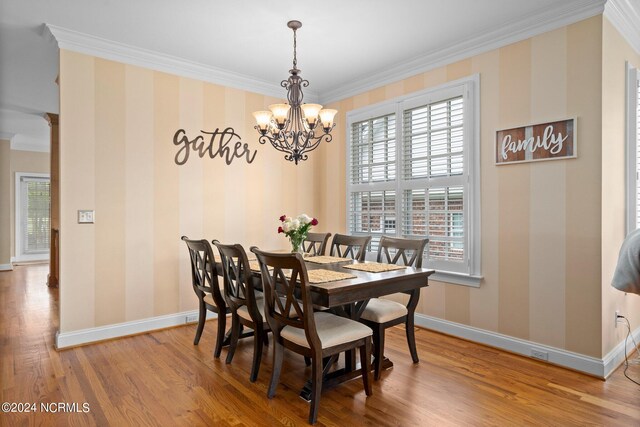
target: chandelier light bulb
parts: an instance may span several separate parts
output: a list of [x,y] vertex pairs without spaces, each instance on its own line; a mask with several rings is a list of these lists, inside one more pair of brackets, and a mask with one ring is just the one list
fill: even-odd
[[337,110],[333,109],[324,109],[319,112],[320,119],[322,123],[322,125],[325,131],[328,132],[332,129],[334,116],[337,114]]
[[291,108],[289,104],[273,104],[268,107],[271,111],[274,119],[276,123],[280,129],[284,128],[290,108]]
[[270,111],[257,111],[253,113],[259,130],[263,135],[267,131],[271,122],[272,114]]
[[321,109],[322,109],[322,105],[318,104],[302,104],[301,107],[302,111],[303,111],[306,122],[310,129],[315,128],[316,123],[318,119],[318,115]]

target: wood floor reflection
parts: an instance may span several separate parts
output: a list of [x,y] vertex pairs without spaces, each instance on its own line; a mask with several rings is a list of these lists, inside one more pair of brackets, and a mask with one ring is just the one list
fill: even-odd
[[[56,352],[52,340],[58,327],[57,291],[46,287],[47,265],[17,266],[13,272],[0,272],[0,402],[36,403],[37,413],[0,413],[0,425],[96,425],[100,426],[149,425],[307,425],[308,404],[298,397],[298,392],[310,372],[301,357],[287,352],[281,383],[273,400],[265,398],[271,369],[271,346],[267,348],[258,380],[254,385],[248,381],[252,354],[251,339],[240,344],[232,364],[224,364],[225,349],[220,360],[212,358],[215,335],[215,320],[208,322],[199,345],[193,346],[195,324]],[[374,395],[366,399],[360,380],[355,380],[323,393],[317,425],[428,426],[459,425],[640,425],[640,388],[627,380],[619,369],[606,382],[584,375],[487,347],[421,329],[415,332],[421,363],[412,365],[402,328],[391,328],[387,333],[387,354],[395,363],[394,369],[383,372],[381,380],[374,383]],[[40,402],[70,404],[63,409],[78,411],[49,413],[41,412]],[[640,378],[640,365],[632,365],[629,370],[631,377]],[[82,403],[89,403],[89,412],[83,412]]]

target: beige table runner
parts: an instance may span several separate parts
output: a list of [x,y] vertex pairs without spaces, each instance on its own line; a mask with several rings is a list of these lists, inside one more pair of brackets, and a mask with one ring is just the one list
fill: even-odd
[[[251,259],[253,260],[249,260],[249,266],[252,271],[259,272],[261,271],[259,262],[255,259]],[[269,272],[270,271],[273,270],[273,267],[268,267]]]
[[343,266],[343,268],[348,269],[357,270],[361,271],[374,273],[406,269],[406,266],[392,264],[376,263],[372,262],[370,263],[352,264]]
[[354,261],[350,258],[345,258],[330,256],[314,256],[310,257],[306,257],[304,261],[319,264],[326,264],[342,262],[352,262]]
[[[313,270],[307,270],[309,281],[311,284],[316,284],[329,282],[350,279],[358,277],[349,273],[338,272],[330,270],[322,269],[315,269]],[[289,272],[285,272],[285,276],[290,279],[290,270]]]

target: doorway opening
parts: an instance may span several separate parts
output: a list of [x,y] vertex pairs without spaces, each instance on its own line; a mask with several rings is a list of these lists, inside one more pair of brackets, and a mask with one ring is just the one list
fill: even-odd
[[49,261],[51,240],[51,214],[50,210],[51,200],[50,174],[24,173],[17,172],[15,179],[16,188],[15,193],[16,218],[15,231],[15,262]]

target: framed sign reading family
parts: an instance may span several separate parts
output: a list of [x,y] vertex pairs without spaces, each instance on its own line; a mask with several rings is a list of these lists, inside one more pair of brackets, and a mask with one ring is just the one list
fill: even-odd
[[577,157],[576,124],[576,118],[531,125],[496,131],[495,165],[536,161],[564,159]]

